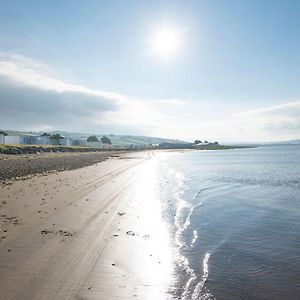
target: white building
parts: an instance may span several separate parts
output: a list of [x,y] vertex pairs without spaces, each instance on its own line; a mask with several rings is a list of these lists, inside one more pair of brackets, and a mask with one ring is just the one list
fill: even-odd
[[28,134],[24,135],[21,135],[21,144],[33,145],[36,144],[36,140],[39,136],[35,134]]
[[5,133],[2,131],[0,131],[0,144],[4,144],[5,142]]
[[202,143],[197,143],[196,146],[205,146],[209,144],[208,142],[200,142]]
[[80,146],[86,146],[87,144],[87,140],[85,139],[79,139],[78,141]]
[[64,137],[60,139],[60,145],[65,146],[71,146],[72,142],[71,144],[71,139],[66,137]]
[[112,144],[104,143],[102,143],[102,148],[105,149],[112,149]]
[[4,143],[7,144],[26,144],[31,145],[36,144],[36,138],[39,136],[32,134],[27,134],[25,135],[6,135],[4,139]]
[[49,140],[51,145],[69,146],[71,146],[72,142],[73,141],[69,138],[61,136],[58,134],[50,136],[49,135]]
[[7,135],[6,137],[5,135],[4,142],[6,144],[23,144],[24,142],[24,138],[22,136],[16,135]]
[[153,143],[149,145],[152,147],[157,148],[159,147],[159,144],[157,143]]
[[43,134],[36,138],[36,144],[39,145],[51,145],[50,134],[44,133]]
[[30,134],[18,135],[6,135],[4,132],[0,131],[0,144],[8,144],[17,145],[21,144],[30,145],[54,145],[71,146],[73,141],[69,138],[60,136],[56,138],[50,135],[51,134],[44,133],[41,135]]
[[87,140],[85,139],[73,139],[75,140],[71,140],[73,146],[87,146]]
[[103,143],[100,141],[98,142],[87,142],[86,145],[90,147],[96,148],[107,149],[111,149],[112,147],[112,145],[107,143]]
[[102,148],[103,143],[99,141],[100,142],[89,142],[85,143],[87,144],[87,146],[95,148]]

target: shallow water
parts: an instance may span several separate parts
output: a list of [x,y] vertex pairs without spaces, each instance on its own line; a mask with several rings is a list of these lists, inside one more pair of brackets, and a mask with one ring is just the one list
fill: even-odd
[[171,157],[165,161],[162,167],[162,175],[165,179],[163,189],[167,205],[163,211],[173,236],[175,263],[175,280],[170,292],[178,299],[288,299],[299,299],[300,295],[300,146],[294,146],[275,146],[223,151],[202,151],[182,153]]

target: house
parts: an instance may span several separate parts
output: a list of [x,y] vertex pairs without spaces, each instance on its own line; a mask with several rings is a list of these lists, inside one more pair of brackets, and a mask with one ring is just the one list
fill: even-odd
[[1,143],[8,144],[15,144],[36,145],[54,145],[71,146],[72,142],[73,141],[69,138],[58,135],[60,134],[55,134],[51,136],[50,134],[44,133],[41,135],[32,134],[16,135],[6,135],[4,132],[0,131],[0,145]]
[[4,141],[5,144],[30,144],[28,145],[36,144],[36,139],[38,136],[34,134],[27,134],[23,135],[6,135]]
[[72,143],[70,138],[64,137],[63,136],[60,140],[60,145],[65,146],[71,146]]
[[43,134],[36,138],[36,144],[41,145],[51,145],[50,135],[51,137],[51,135],[44,132]]
[[104,149],[112,149],[112,144],[106,143],[102,143],[102,144],[101,148]]
[[5,143],[5,139],[6,133],[4,131],[0,131],[0,144],[4,144]]
[[206,141],[201,142],[203,141],[197,140],[194,142],[195,146],[205,146],[211,144],[209,142],[205,140]]
[[90,147],[96,148],[107,149],[111,149],[112,147],[112,145],[107,143],[104,143],[100,141],[98,142],[87,142],[86,145]]
[[6,137],[5,135],[4,143],[7,144],[23,144],[24,142],[24,138],[22,136],[18,135],[7,135]]
[[79,145],[84,146],[88,145],[87,144],[87,140],[85,139],[79,139]]
[[103,144],[103,143],[99,141],[97,143],[96,141],[94,142],[87,141],[86,145],[90,147],[97,148],[102,148]]
[[38,137],[38,135],[34,134],[27,134],[19,136],[21,137],[21,144],[33,145],[36,144],[36,140]]
[[72,140],[72,146],[86,146],[87,144],[87,140],[85,139],[74,139],[76,140]]
[[64,137],[59,134],[55,134],[49,137],[50,139],[50,144],[54,145],[71,146],[71,139],[66,137]]
[[106,149],[111,149],[112,147],[112,143],[110,139],[108,137],[104,136],[100,139],[100,140],[102,144],[101,148]]
[[72,143],[70,138],[64,137],[59,134],[50,135],[50,134],[44,132],[44,133],[36,138],[36,144],[41,145],[58,145],[67,146],[71,146]]
[[159,144],[157,143],[152,143],[148,145],[153,148],[158,148],[159,146]]

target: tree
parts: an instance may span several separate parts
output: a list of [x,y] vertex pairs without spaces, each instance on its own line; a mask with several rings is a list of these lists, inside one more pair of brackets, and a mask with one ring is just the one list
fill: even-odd
[[99,140],[95,135],[91,135],[93,136],[90,136],[87,138],[87,142],[99,142]]
[[107,137],[105,136],[104,135],[101,139],[101,142],[105,144],[112,144],[111,140]]
[[203,142],[200,140],[196,140],[195,139],[194,144],[199,144]]

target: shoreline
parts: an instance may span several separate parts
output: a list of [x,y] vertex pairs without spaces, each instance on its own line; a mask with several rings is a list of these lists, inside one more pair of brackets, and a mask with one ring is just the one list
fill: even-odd
[[168,150],[164,149],[156,149],[154,150],[114,150],[94,152],[76,152],[54,153],[24,154],[16,155],[0,154],[0,183],[4,184],[10,180],[24,180],[36,175],[46,175],[63,171],[77,169],[97,164],[108,159],[126,159],[126,155],[134,157],[140,153],[176,153],[190,151],[197,151],[192,149],[184,150],[178,150],[172,149]]
[[163,156],[170,155],[174,151],[145,151],[122,154],[122,159],[116,157],[84,168],[53,173],[43,176],[35,176],[22,180],[13,180],[9,184],[0,186],[0,213],[0,284],[2,296],[6,299],[70,299],[74,298],[87,299],[121,299],[126,297],[136,299],[167,299],[168,285],[172,278],[171,253],[167,230],[162,219],[157,170]]

